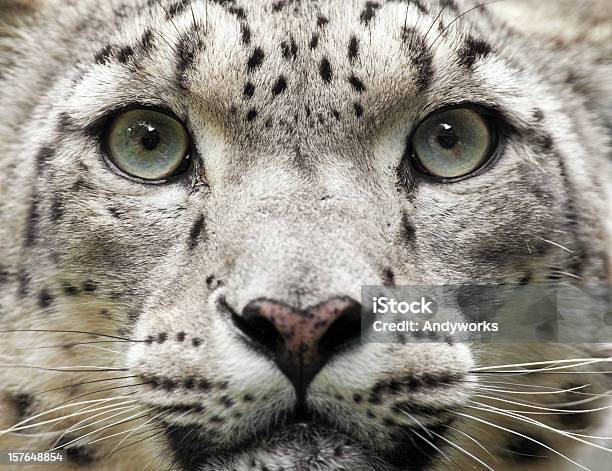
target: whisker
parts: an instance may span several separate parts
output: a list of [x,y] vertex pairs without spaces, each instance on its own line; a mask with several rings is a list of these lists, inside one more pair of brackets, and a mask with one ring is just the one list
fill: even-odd
[[[108,410],[94,415],[95,416],[88,417],[78,422],[72,426],[62,431],[60,435],[53,444],[53,446],[56,446],[66,434],[70,433],[90,427],[99,423],[104,422],[118,416],[127,413],[142,407],[138,405],[134,406],[133,404]],[[84,425],[80,425],[95,418],[109,413],[113,414],[112,415],[97,420],[91,423]]]
[[111,368],[107,367],[87,366],[70,366],[54,368],[43,367],[31,365],[24,365],[15,364],[11,365],[0,365],[0,368],[23,368],[39,370],[46,371],[50,371],[72,373],[82,373],[97,372],[95,373],[110,371],[128,371],[128,368]]
[[142,417],[144,417],[148,414],[142,414],[140,411],[139,413],[122,420],[109,425],[107,425],[99,429],[87,433],[68,442],[52,448],[46,451],[50,452],[66,447],[74,443],[94,434],[99,433],[104,430],[135,420]]
[[90,395],[122,388],[134,387],[141,386],[146,384],[150,384],[150,382],[144,382],[142,383],[131,384],[125,385],[115,386],[94,391],[75,396],[59,404],[60,405],[66,404],[76,399],[83,397],[90,396]]
[[[473,369],[469,372],[481,372],[501,368],[523,367],[555,364],[578,363],[577,365],[572,365],[561,367],[559,368],[568,368],[590,364],[612,361],[612,357],[605,358],[590,358],[570,359],[546,361],[543,361],[524,363],[506,364],[490,366],[485,366]],[[537,369],[535,370],[528,370],[526,371],[534,372],[538,371]]]
[[[96,404],[79,409],[77,412],[82,413],[79,415],[83,415],[86,412],[94,412],[105,409],[109,409],[106,407],[102,407],[98,408]],[[62,417],[59,421],[54,424],[51,428],[52,429],[58,426],[61,422],[70,417]],[[134,392],[124,395],[125,398],[127,398],[134,394]],[[117,404],[118,407],[122,404]],[[137,402],[136,400],[132,402]],[[85,420],[87,419],[86,417]]]
[[128,444],[114,451],[114,453],[119,453],[120,451],[147,440],[154,437],[164,433],[166,429],[162,427],[159,430],[152,434],[146,437]]
[[0,334],[5,333],[35,332],[42,333],[72,333],[88,335],[92,335],[100,337],[109,338],[129,342],[142,343],[146,340],[135,340],[130,338],[113,335],[97,333],[97,332],[74,330],[66,330],[44,329],[13,329],[11,330],[0,330]]
[[503,371],[481,372],[471,372],[471,374],[482,375],[490,375],[495,376],[495,375],[518,376],[524,376],[529,374],[533,374],[537,373],[539,375],[547,374],[554,375],[574,375],[585,374],[589,375],[600,374],[612,374],[612,371],[607,370],[593,371],[556,371],[552,372],[541,370],[527,370],[518,372],[514,371]]
[[[52,409],[28,418],[9,428],[10,429],[0,430],[0,436],[13,431],[36,427],[75,416],[82,415],[83,412],[76,412],[63,417],[56,418],[35,424],[23,425],[43,416],[59,410],[84,404],[99,403],[108,402],[114,400],[121,400],[126,398],[120,396],[116,398],[108,398],[95,400],[83,401],[78,403],[65,405],[64,406],[58,407]],[[115,407],[122,404],[127,404],[131,402],[137,402],[134,400],[130,400],[122,403],[109,405],[103,407]]]
[[591,397],[585,399],[563,403],[557,404],[551,404],[549,405],[556,406],[571,406],[580,405],[592,402],[604,397],[612,397],[612,396],[611,394],[612,390],[608,390],[605,392],[600,394],[594,395]]
[[[527,395],[531,396],[536,395],[552,395],[561,394],[569,392],[575,392],[580,389],[587,387],[588,386],[577,386],[577,387],[560,390],[548,391],[520,391],[508,389],[493,388],[483,387],[478,387],[478,389],[486,391],[503,393],[507,393],[517,395]],[[593,395],[595,394],[589,393],[582,393],[588,395]]]
[[544,242],[557,247],[571,254],[572,254],[575,252],[560,244],[541,237],[536,237],[539,239],[543,241]]
[[[435,450],[443,456],[450,462],[451,462],[457,466],[457,464],[450,458],[437,446],[429,440],[414,430],[411,430],[411,434],[412,433],[429,445]],[[428,431],[429,434],[432,434],[434,432]]]
[[570,432],[566,432],[555,428],[534,419],[522,416],[522,415],[484,404],[480,404],[485,407],[469,406],[465,406],[467,407],[487,412],[491,412],[497,414],[516,419],[523,422],[551,431],[571,439],[581,443],[607,452],[612,454],[612,449],[606,448],[606,447],[583,439]]
[[443,13],[447,8],[449,5],[449,3],[445,3],[440,10],[432,22],[425,35],[424,36],[424,40],[426,40],[428,36],[428,35]]
[[504,0],[491,0],[491,1],[480,4],[467,10],[459,15],[450,22],[439,34],[433,42],[430,48],[432,48],[443,34],[457,21],[466,15],[473,11],[491,4],[496,3]]
[[476,439],[471,435],[451,425],[447,425],[447,428],[449,428],[465,436],[478,446],[490,456],[495,462],[499,461],[489,450]]
[[481,418],[475,417],[471,415],[460,412],[457,412],[456,414],[463,417],[474,420],[500,430],[507,432],[525,439],[538,445],[552,452],[568,461],[573,464],[586,471],[593,471],[588,468],[578,463],[560,452],[545,444],[527,435],[521,433],[493,423]]
[[81,386],[87,384],[117,380],[133,378],[137,377],[137,375],[131,375],[129,376],[125,376],[113,378],[93,380],[70,384],[68,385],[50,389],[40,392],[33,394],[32,397],[34,397],[51,392],[64,389],[71,388],[77,386]]
[[444,437],[443,435],[439,434],[432,430],[432,433],[453,447],[457,449],[463,454],[464,454],[483,466],[490,471],[495,471],[490,466],[480,459],[460,446]]
[[571,413],[575,414],[580,413],[587,413],[594,412],[611,409],[612,405],[593,409],[575,410],[568,411],[568,410],[545,407],[532,405],[526,403],[514,401],[486,395],[476,394],[474,396],[501,402],[514,405],[518,405],[542,411],[562,413],[563,414]]
[[27,347],[14,349],[17,351],[38,350],[41,349],[71,348],[70,347],[90,345],[94,344],[109,343],[119,343],[126,342],[123,340],[101,340],[97,341],[77,342],[65,344],[49,345],[33,347]]
[[157,418],[164,414],[162,412],[150,418],[142,424],[139,426],[131,430],[128,435],[127,435],[113,447],[110,451],[106,456],[108,457],[112,455],[113,452],[132,436],[134,436],[135,432],[144,427],[148,424],[152,422]]

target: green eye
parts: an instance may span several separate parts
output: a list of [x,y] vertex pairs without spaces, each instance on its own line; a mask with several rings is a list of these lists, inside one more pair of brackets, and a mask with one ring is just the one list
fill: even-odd
[[479,169],[488,162],[492,154],[494,139],[493,134],[486,119],[474,110],[466,108],[457,108],[436,113],[427,118],[419,125],[412,138],[412,151],[420,170],[434,177],[444,180],[451,180],[467,176]]
[[112,123],[106,136],[105,145],[109,158],[118,169],[131,176],[150,181],[159,181],[176,175],[185,170],[190,144],[190,139],[184,127],[175,118],[163,113],[146,109],[136,109],[119,114]]

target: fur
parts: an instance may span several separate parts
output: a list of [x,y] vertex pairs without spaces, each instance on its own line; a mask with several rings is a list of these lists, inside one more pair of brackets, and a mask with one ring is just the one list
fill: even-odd
[[[271,359],[244,342],[219,303],[238,313],[252,300],[265,297],[304,309],[337,295],[359,299],[362,284],[507,283],[610,283],[612,268],[610,40],[612,21],[604,1],[550,3],[514,0],[478,7],[472,1],[291,1],[207,0],[101,2],[92,0],[4,1],[0,1],[0,319],[0,449],[49,449],[59,444],[68,450],[70,462],[64,469],[131,470],[151,469],[220,470],[439,470],[452,463],[463,469],[487,463],[496,470],[546,470],[577,456],[576,442],[557,430],[591,430],[602,413],[532,415],[540,425],[475,405],[474,400],[512,411],[518,407],[489,398],[482,380],[511,382],[510,390],[556,390],[557,394],[510,395],[506,399],[543,406],[576,402],[611,389],[606,363],[573,367],[577,375],[528,373],[508,378],[477,375],[482,366],[610,356],[608,345],[477,345],[441,343],[364,344],[335,355],[310,384],[307,402],[318,424],[283,426],[296,402],[293,388]],[[460,103],[476,103],[502,115],[507,133],[500,159],[480,175],[450,184],[432,183],[405,166],[407,139],[418,122],[434,110]],[[166,108],[186,124],[193,140],[195,165],[185,178],[163,185],[147,185],[124,178],[106,164],[100,144],[104,124],[111,113],[133,104]],[[15,424],[59,418],[81,411],[56,423],[16,431]],[[83,371],[43,370],[79,366]],[[463,380],[443,382],[451,374]],[[44,413],[64,402],[68,407]]]

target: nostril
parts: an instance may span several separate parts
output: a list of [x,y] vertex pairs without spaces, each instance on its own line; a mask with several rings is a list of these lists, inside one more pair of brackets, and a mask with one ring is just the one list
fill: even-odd
[[361,304],[351,300],[346,307],[343,308],[341,313],[337,314],[336,320],[331,324],[326,332],[323,336],[320,343],[321,347],[330,350],[338,350],[360,339],[361,335]]
[[360,338],[361,329],[361,305],[350,297],[335,297],[315,306],[305,309],[299,309],[271,299],[260,298],[250,302],[244,307],[240,315],[235,311],[228,309],[237,328],[251,340],[253,345],[261,347],[271,354],[281,370],[293,384],[299,398],[303,398],[309,383],[332,355]]
[[247,336],[272,352],[276,352],[278,348],[279,344],[283,342],[282,337],[272,321],[261,314],[261,307],[258,302],[247,304],[243,310],[242,317],[236,314],[232,314],[232,318],[236,326]]

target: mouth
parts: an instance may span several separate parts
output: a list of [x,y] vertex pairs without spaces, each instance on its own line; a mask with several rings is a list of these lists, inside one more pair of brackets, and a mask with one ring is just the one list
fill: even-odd
[[420,432],[415,435],[412,426],[393,430],[384,449],[355,437],[349,430],[342,429],[333,423],[330,419],[310,410],[304,404],[299,404],[282,418],[267,426],[245,435],[238,441],[221,445],[216,439],[215,433],[209,427],[195,423],[186,425],[180,425],[163,421],[162,425],[176,461],[184,470],[203,471],[223,469],[219,467],[221,463],[227,464],[227,469],[244,469],[236,464],[244,462],[248,469],[252,469],[253,463],[273,460],[275,456],[283,455],[283,464],[287,466],[287,460],[293,460],[288,469],[300,469],[301,464],[314,459],[341,464],[345,469],[393,471],[402,470],[421,471],[438,458],[431,447],[444,448],[444,436],[450,423],[440,424],[430,428],[429,438],[425,440]]

